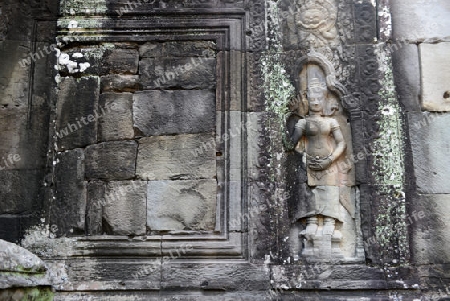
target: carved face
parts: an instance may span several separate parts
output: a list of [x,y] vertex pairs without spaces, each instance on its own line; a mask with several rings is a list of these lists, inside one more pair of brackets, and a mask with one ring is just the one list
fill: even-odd
[[308,9],[310,10],[303,11],[300,16],[303,24],[308,26],[310,28],[317,28],[322,20],[325,20],[325,16],[324,16],[323,12],[317,9]]
[[310,95],[308,99],[309,101],[309,110],[312,112],[323,112],[324,101],[325,99],[324,95],[320,93],[315,93],[311,95]]

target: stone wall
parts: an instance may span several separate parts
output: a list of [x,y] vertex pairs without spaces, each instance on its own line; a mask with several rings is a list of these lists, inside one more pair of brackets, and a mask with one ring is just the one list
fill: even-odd
[[[450,10],[445,0],[422,1],[282,0],[97,1],[60,0],[59,6],[45,1],[17,7],[11,1],[0,5],[4,20],[0,28],[3,58],[0,118],[4,168],[0,172],[4,184],[0,188],[0,238],[16,241],[45,260],[57,300],[366,300],[440,300],[450,293],[447,185],[445,128],[448,108],[448,28],[445,14]],[[347,147],[339,163],[350,162],[341,186],[318,187],[300,154],[289,145],[289,132],[301,114],[301,103],[313,73],[338,111],[334,117],[342,130]],[[334,237],[334,250],[341,249],[346,256],[327,257],[319,245],[321,256],[305,256],[306,204],[316,201],[321,188],[327,197],[338,197],[344,217],[335,221],[344,238]],[[323,210],[318,216],[321,232],[325,226]]]
[[450,211],[448,195],[449,191],[447,183],[449,178],[448,169],[448,133],[446,121],[449,117],[448,93],[450,60],[450,32],[446,16],[450,10],[450,4],[446,1],[411,1],[407,3],[400,1],[392,1],[393,23],[395,75],[399,99],[404,108],[408,127],[408,147],[406,152],[408,193],[409,205],[408,211],[411,216],[417,216],[410,225],[411,262],[419,267],[419,274],[428,297],[432,300],[449,295],[449,256],[448,252],[450,245],[448,216]]
[[46,195],[46,188],[52,183],[47,176],[50,157],[48,157],[50,117],[50,109],[53,104],[52,92],[54,72],[55,23],[58,5],[58,1],[3,1],[0,5],[0,47],[1,59],[0,80],[0,155],[1,159],[0,168],[0,177],[2,185],[0,187],[0,236],[8,241],[17,242],[23,235],[26,229],[40,222],[45,210],[44,206]]

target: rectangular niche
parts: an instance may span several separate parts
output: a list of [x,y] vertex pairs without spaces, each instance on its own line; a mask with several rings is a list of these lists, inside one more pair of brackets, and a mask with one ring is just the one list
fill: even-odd
[[[103,210],[103,223],[108,225],[105,236],[100,229],[92,228],[89,236],[79,236],[75,255],[106,256],[114,255],[133,256],[161,256],[188,244],[192,246],[181,256],[189,258],[241,258],[245,257],[246,233],[240,218],[246,211],[243,171],[247,168],[243,130],[236,135],[227,135],[232,129],[243,128],[245,120],[240,111],[246,107],[245,84],[245,11],[216,12],[199,10],[195,13],[184,14],[180,11],[145,19],[123,18],[116,24],[106,19],[93,24],[78,22],[76,42],[100,45],[104,43],[129,43],[138,46],[139,58],[137,72],[129,76],[126,69],[122,75],[102,74],[102,92],[99,103],[100,107],[116,102],[118,110],[126,112],[116,115],[121,128],[116,130],[114,117],[100,120],[97,146],[88,146],[88,194],[121,192],[123,187],[139,187],[138,192],[125,193],[123,200],[108,204]],[[96,165],[97,159],[115,157],[119,165],[129,152],[120,147],[124,144],[136,154],[134,175],[129,175],[133,168],[108,170]],[[132,85],[132,90],[120,93],[106,89],[110,85],[120,86],[119,78],[130,81],[124,83]],[[60,38],[70,34],[65,23],[71,20],[63,17],[60,21]],[[90,210],[90,202],[88,197],[86,215],[91,221],[98,220],[100,213]],[[118,156],[107,153],[111,146],[117,147]],[[139,217],[131,223],[119,219]],[[233,223],[233,231],[229,231],[230,219]],[[121,176],[121,182],[110,176]],[[116,60],[111,54],[107,59]],[[127,212],[125,217],[119,212]]]

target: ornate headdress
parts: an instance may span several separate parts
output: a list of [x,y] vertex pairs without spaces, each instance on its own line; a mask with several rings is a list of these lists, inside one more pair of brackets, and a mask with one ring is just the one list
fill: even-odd
[[308,94],[322,94],[326,92],[327,91],[327,87],[326,83],[322,82],[317,78],[315,77],[310,80],[308,84]]

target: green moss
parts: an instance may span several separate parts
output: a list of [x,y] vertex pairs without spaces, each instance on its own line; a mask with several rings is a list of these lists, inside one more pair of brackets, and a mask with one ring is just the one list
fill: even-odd
[[55,298],[51,288],[45,287],[36,287],[34,288],[15,288],[3,290],[0,290],[0,300],[11,300],[32,301],[51,301]]

